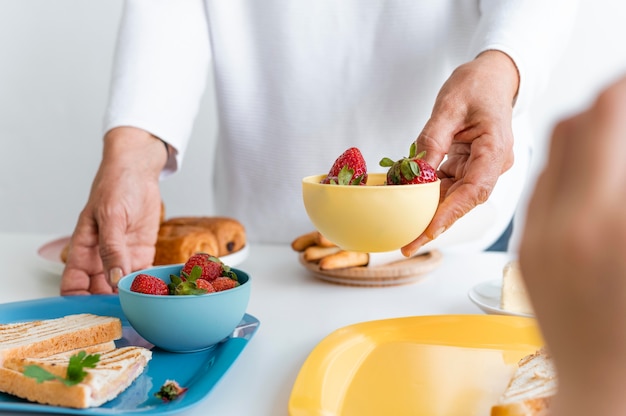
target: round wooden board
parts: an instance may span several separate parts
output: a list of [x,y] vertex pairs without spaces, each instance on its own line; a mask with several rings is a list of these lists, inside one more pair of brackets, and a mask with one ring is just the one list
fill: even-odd
[[415,283],[422,279],[425,275],[437,267],[442,262],[442,255],[437,249],[408,259],[371,267],[363,266],[321,271],[317,262],[307,262],[304,258],[303,252],[299,254],[299,262],[316,277],[322,280],[333,283],[352,286],[375,287],[391,286]]

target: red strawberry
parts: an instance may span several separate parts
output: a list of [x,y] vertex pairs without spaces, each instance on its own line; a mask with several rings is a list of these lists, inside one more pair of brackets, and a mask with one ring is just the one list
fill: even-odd
[[392,185],[418,184],[432,182],[438,179],[435,169],[422,159],[425,152],[416,153],[416,144],[412,143],[408,157],[403,158],[395,162],[388,158],[383,158],[380,162],[380,166],[389,168],[386,179],[386,185]]
[[195,264],[189,274],[183,273],[179,276],[174,274],[170,274],[170,284],[168,285],[170,294],[175,295],[197,295],[215,292],[215,290],[209,281],[200,277],[203,271],[201,266]]
[[212,284],[216,292],[217,292],[234,288],[234,287],[239,286],[239,283],[235,280],[229,277],[218,277],[218,278],[214,280],[211,284]]
[[134,278],[130,288],[131,291],[145,294],[156,295],[169,295],[169,290],[168,285],[162,280],[157,278],[157,277],[141,273],[143,274],[139,274]]
[[212,281],[216,278],[223,275],[225,266],[219,258],[206,253],[194,253],[187,261],[184,265],[181,271],[181,277],[189,276],[194,266],[200,266],[202,270],[201,274],[198,278]]
[[215,288],[214,287],[208,280],[199,278],[201,279],[197,279],[195,283],[197,288],[202,290],[206,290],[206,293],[211,293],[216,292]]
[[335,161],[328,174],[321,182],[327,184],[354,185],[365,185],[368,177],[366,163],[359,149],[355,147],[351,147],[339,156]]

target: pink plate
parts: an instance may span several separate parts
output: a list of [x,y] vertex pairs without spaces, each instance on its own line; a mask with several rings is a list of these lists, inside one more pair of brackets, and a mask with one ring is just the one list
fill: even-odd
[[[40,261],[39,262],[44,269],[56,274],[62,274],[64,266],[64,264],[61,259],[61,252],[70,239],[70,236],[66,236],[48,242],[40,247],[37,252]],[[249,252],[249,245],[246,244],[242,249],[234,253],[221,257],[221,260],[226,264],[232,267],[237,265],[244,261],[247,257]]]
[[38,249],[38,255],[44,259],[49,261],[58,263],[62,264],[61,258],[60,256],[63,249],[70,239],[70,237],[66,236],[49,242],[45,244]]

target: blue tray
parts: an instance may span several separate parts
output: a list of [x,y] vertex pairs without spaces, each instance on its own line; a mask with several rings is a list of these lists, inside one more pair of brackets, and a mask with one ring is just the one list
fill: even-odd
[[[97,408],[77,409],[44,405],[29,402],[7,394],[0,393],[0,412],[29,412],[77,415],[94,415],[139,414],[162,415],[177,413],[193,406],[203,399],[224,375],[256,332],[260,323],[255,317],[246,314],[231,336],[212,349],[191,353],[172,353],[154,347],[138,335],[130,326],[122,311],[117,295],[94,295],[88,296],[53,297],[37,300],[0,304],[0,323],[6,323],[39,319],[49,319],[77,313],[90,313],[121,318],[123,329],[123,338],[115,342],[117,346],[138,345],[150,348],[154,355],[143,374],[125,391],[115,399]],[[165,403],[153,396],[167,379],[173,379],[189,389],[182,397],[169,403]]]

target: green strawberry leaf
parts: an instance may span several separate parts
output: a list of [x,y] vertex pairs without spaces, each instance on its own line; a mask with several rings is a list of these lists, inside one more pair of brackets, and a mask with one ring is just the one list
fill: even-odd
[[202,276],[202,267],[198,265],[194,265],[190,273],[189,273],[187,277],[187,280],[191,282],[195,282],[196,280]]
[[384,157],[379,163],[380,166],[383,167],[389,167],[393,166],[395,162],[391,159],[387,157]]
[[341,185],[350,185],[350,183],[352,179],[355,172],[354,170],[347,167],[347,165],[343,167],[342,168],[338,175],[338,183]]
[[[168,285],[169,293],[170,295],[174,295],[176,291],[177,286],[178,286],[183,282],[182,278],[174,274],[170,274],[170,282]],[[183,272],[183,277],[187,278]]]
[[412,173],[413,177],[417,177],[420,176],[421,172],[421,170],[418,163],[413,160],[410,160],[409,162],[409,166]]
[[183,279],[180,277],[174,274],[171,274],[170,276],[170,280],[173,285],[177,285],[183,282]]
[[414,175],[413,171],[410,165],[410,163],[401,163],[400,166],[400,170],[402,175],[405,179],[409,181],[413,179]]
[[410,148],[409,154],[409,158],[414,158],[417,154],[417,147],[416,142],[412,142]]
[[228,277],[233,280],[238,281],[238,277],[236,273],[231,269],[231,267],[225,264],[223,264],[223,267],[222,276],[227,277]]
[[195,281],[188,281],[180,284],[175,288],[174,295],[198,295],[207,293],[207,289],[198,288]]

